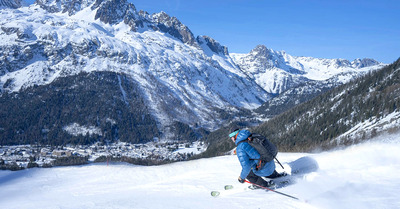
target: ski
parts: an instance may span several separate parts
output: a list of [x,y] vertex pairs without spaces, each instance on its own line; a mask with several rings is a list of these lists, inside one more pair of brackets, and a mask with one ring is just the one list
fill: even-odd
[[297,179],[301,178],[305,175],[309,173],[314,172],[318,169],[318,163],[313,158],[305,156],[298,159],[294,161],[288,163],[288,167],[290,168],[290,172],[286,175],[277,178],[271,179],[263,177],[262,178],[267,181],[271,181],[274,183],[267,187],[260,186],[245,180],[245,182],[250,184],[250,186],[244,185],[244,187],[237,185],[238,186],[227,185],[224,186],[224,190],[220,191],[212,191],[211,196],[215,197],[242,192],[244,190],[249,190],[262,189],[269,192],[273,192],[287,197],[305,202],[308,200],[302,200],[297,197],[278,191],[276,191],[280,189],[291,185],[296,184]]
[[260,189],[265,189],[265,190],[274,192],[281,195],[288,197],[293,199],[300,200],[299,198],[283,193],[270,188],[261,186],[251,182],[247,180],[245,180],[245,182],[256,186],[262,188]]

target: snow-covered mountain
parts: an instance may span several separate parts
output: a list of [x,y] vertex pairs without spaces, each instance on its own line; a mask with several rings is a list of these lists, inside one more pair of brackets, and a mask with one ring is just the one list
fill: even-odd
[[259,45],[247,54],[231,54],[234,60],[247,75],[252,78],[269,93],[275,94],[279,94],[287,90],[300,85],[308,81],[325,81],[335,76],[341,75],[341,79],[336,81],[340,84],[347,82],[356,76],[364,72],[383,67],[383,64],[372,59],[357,59],[351,62],[344,59],[324,59],[308,57],[298,57],[292,56],[283,51],[277,51],[270,49],[263,45]]
[[387,132],[393,132],[398,130],[400,116],[399,112],[400,100],[400,89],[398,84],[400,83],[400,59],[395,62],[382,68],[379,70],[373,71],[320,95],[309,101],[296,106],[277,116],[252,130],[268,137],[280,146],[286,150],[294,151],[305,150],[310,151],[314,149],[330,149],[339,146],[357,143],[367,138],[372,137]]
[[[28,125],[20,123],[21,119],[4,111],[1,116],[7,121],[10,117],[15,119],[16,124],[0,124],[0,131],[12,127],[1,134],[9,133],[8,138],[16,137],[21,143],[33,137],[24,135],[34,129],[39,132],[33,136],[42,135],[46,140],[51,136],[55,137],[63,130],[75,124],[86,130],[98,130],[94,136],[117,140],[122,134],[122,130],[132,130],[139,133],[137,137],[150,136],[163,139],[176,139],[176,132],[189,133],[193,136],[201,136],[200,129],[212,130],[229,120],[244,113],[251,115],[249,111],[258,107],[278,94],[311,80],[324,80],[341,73],[360,71],[366,71],[366,66],[379,65],[375,60],[360,60],[350,63],[343,60],[334,60],[294,57],[259,46],[247,55],[230,55],[227,48],[208,36],[194,36],[190,29],[176,18],[162,12],[151,15],[144,11],[138,11],[134,5],[124,0],[40,0],[28,7],[19,7],[20,0],[2,0],[2,5],[7,5],[0,10],[0,87],[2,104],[12,104],[18,114],[32,119]],[[134,115],[136,120],[128,122],[130,114]],[[41,113],[33,114],[33,107]],[[55,120],[47,118],[58,116]],[[126,116],[120,113],[130,112]],[[3,96],[12,93],[10,97]],[[108,92],[100,89],[107,88]],[[36,100],[29,100],[30,96]],[[49,112],[55,112],[48,116]]]
[[[50,84],[58,79],[76,75],[82,72],[112,72],[127,75],[137,83],[143,97],[159,127],[161,132],[166,132],[163,138],[168,138],[168,126],[177,121],[190,125],[211,129],[215,128],[224,121],[224,110],[235,114],[242,108],[256,108],[269,98],[268,94],[236,66],[228,55],[227,49],[211,38],[206,36],[194,37],[190,30],[177,19],[163,12],[151,15],[145,12],[136,10],[135,6],[124,0],[97,1],[37,1],[36,5],[15,9],[1,9],[0,32],[1,41],[0,76],[0,88],[2,92],[18,92],[31,87]],[[87,121],[86,127],[95,125]],[[68,89],[77,84],[71,83]]]

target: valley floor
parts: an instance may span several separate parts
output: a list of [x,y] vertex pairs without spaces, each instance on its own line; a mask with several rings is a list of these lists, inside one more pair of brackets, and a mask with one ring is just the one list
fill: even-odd
[[[236,156],[226,156],[158,166],[138,166],[127,164],[94,164],[79,166],[29,169],[20,171],[0,171],[0,197],[1,207],[10,209],[15,208],[39,208],[43,209],[64,208],[167,208],[247,208],[390,208],[397,208],[400,204],[400,154],[400,134],[379,137],[368,142],[343,149],[315,154],[299,153],[279,153],[278,158],[284,165],[303,156],[310,156],[318,162],[320,168],[315,172],[309,173],[298,180],[296,184],[278,190],[300,198],[308,202],[297,201],[275,193],[258,190],[248,190],[236,180],[240,172],[240,166]],[[226,192],[215,198],[210,195],[211,191],[218,190],[222,191],[225,184],[232,184],[235,188]]]

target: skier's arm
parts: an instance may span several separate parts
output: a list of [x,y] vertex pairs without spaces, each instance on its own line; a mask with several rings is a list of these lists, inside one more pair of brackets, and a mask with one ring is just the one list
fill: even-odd
[[252,162],[246,152],[242,149],[237,149],[237,155],[242,168],[242,170],[240,176],[241,179],[245,179],[247,177],[251,170],[252,164]]

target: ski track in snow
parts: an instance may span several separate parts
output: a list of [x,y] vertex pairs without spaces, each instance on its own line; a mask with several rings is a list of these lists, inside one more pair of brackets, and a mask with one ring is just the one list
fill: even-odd
[[[240,172],[240,166],[236,156],[228,156],[177,163],[159,166],[138,166],[121,163],[112,164],[108,166],[104,164],[93,164],[82,166],[58,167],[46,169],[42,168],[37,168],[14,172],[10,171],[0,171],[0,196],[1,208],[39,208],[43,209],[58,208],[175,208],[308,208],[398,208],[400,204],[400,178],[398,174],[400,170],[400,134],[393,134],[380,137],[361,144],[342,149],[314,154],[302,153],[279,153],[278,158],[284,164],[305,156],[310,156],[318,162],[320,168],[315,172],[309,173],[298,180],[296,184],[278,190],[307,201],[303,202],[274,193],[260,190],[244,190],[244,185],[238,183],[236,179]],[[210,196],[212,190],[222,191],[221,195],[216,198]],[[236,188],[224,192],[223,189],[225,184],[231,184]]]

